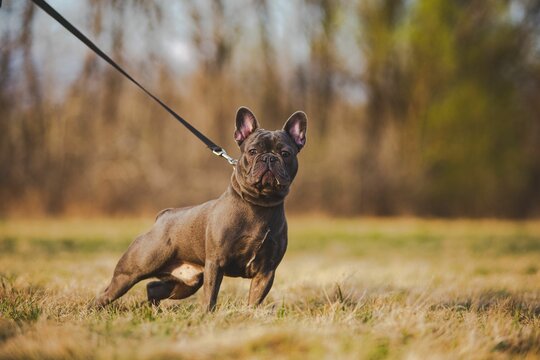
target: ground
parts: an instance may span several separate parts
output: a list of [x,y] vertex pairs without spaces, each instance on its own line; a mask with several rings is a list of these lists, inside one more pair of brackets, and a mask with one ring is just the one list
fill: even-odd
[[206,314],[200,310],[201,292],[184,301],[166,301],[157,309],[145,303],[144,283],[140,284],[113,305],[101,311],[88,309],[89,301],[106,286],[117,260],[133,238],[151,225],[152,219],[101,219],[3,220],[0,224],[0,359],[162,359],[322,358],[335,359],[438,358],[445,359],[540,358],[540,222],[394,219],[331,219],[320,217],[291,217],[289,221],[290,234],[289,249],[278,271],[273,288],[263,306],[253,310],[246,305],[249,280],[228,279],[223,283],[216,313]]

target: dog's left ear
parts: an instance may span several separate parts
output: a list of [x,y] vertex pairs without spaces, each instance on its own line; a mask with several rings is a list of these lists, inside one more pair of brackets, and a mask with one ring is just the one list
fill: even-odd
[[254,114],[246,107],[240,107],[237,112],[236,119],[236,129],[234,135],[236,141],[240,146],[246,138],[258,128],[258,123],[256,119]]
[[302,149],[306,142],[307,121],[307,117],[305,113],[301,111],[298,111],[293,114],[290,117],[286,122],[283,128],[291,137],[295,143],[298,147],[299,151]]

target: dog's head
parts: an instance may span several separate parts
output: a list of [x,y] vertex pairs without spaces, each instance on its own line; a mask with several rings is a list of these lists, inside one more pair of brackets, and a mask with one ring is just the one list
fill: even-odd
[[298,111],[291,115],[281,130],[270,131],[259,128],[257,119],[249,109],[242,107],[238,111],[236,117],[236,129],[234,133],[234,137],[240,148],[241,154],[233,174],[233,185],[243,198],[255,204],[265,206],[272,206],[282,202],[289,191],[290,186],[297,173],[298,167],[297,155],[306,143],[307,118],[304,112]]

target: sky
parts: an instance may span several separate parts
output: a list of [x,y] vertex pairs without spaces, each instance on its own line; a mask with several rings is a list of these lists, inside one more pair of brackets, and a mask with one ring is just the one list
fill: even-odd
[[[167,6],[160,24],[152,27],[142,13],[127,7],[126,12],[124,49],[121,59],[116,59],[130,74],[147,84],[153,79],[152,74],[139,70],[151,68],[163,63],[169,66],[180,79],[194,71],[201,61],[192,41],[193,24],[185,1],[166,1]],[[34,40],[32,54],[44,83],[54,83],[60,86],[50,90],[53,99],[61,99],[67,86],[78,77],[85,57],[90,51],[63,27],[39,9],[33,23]],[[279,62],[276,67],[285,79],[300,64],[309,60],[310,48],[306,40],[306,34],[320,32],[320,15],[301,2],[282,0],[269,1],[269,13],[266,25],[272,34],[271,40]],[[229,29],[240,28],[241,37],[235,38],[237,48],[232,65],[241,67],[244,61],[253,61],[253,56],[243,56],[253,51],[259,36],[257,19],[252,0],[239,0],[225,2],[225,17]],[[107,18],[106,12],[101,33],[97,38],[91,30],[91,10],[86,1],[48,0],[49,4],[107,53],[111,53],[111,35],[116,19]],[[20,31],[21,12],[28,2],[6,0],[0,12],[0,40],[5,43],[5,37],[16,38]],[[357,40],[351,31],[343,31],[338,38],[337,45],[340,51],[348,55],[343,57],[345,65],[360,72],[362,65],[362,58],[355,44]],[[212,56],[214,50],[211,45],[212,28],[214,24],[210,23],[210,16],[202,16],[202,25],[206,32],[201,36],[208,56]],[[203,15],[210,12],[211,1],[198,1],[196,5]],[[20,55],[14,57],[11,69],[13,74],[20,73],[22,59]],[[363,100],[363,93],[350,89],[345,95]],[[354,29],[357,24],[350,23],[347,29]],[[140,63],[156,65],[141,68]],[[343,19],[350,22],[351,17]]]

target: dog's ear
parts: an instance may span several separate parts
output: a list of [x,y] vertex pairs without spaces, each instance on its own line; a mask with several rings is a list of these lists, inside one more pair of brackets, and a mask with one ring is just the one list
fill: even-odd
[[301,111],[298,111],[293,114],[290,117],[286,122],[283,128],[291,137],[295,143],[298,147],[299,151],[302,149],[306,142],[307,121],[307,117],[305,113]]
[[234,135],[236,141],[240,146],[246,138],[258,128],[258,123],[256,119],[254,114],[246,107],[240,107],[237,112],[236,119],[236,129]]

